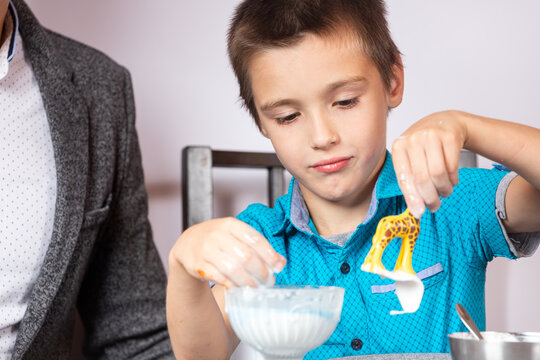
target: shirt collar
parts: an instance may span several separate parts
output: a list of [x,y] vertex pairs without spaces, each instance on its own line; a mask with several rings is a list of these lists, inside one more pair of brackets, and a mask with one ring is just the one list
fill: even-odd
[[[289,186],[288,194],[284,198],[283,209],[286,215],[284,223],[278,232],[283,230],[289,221],[299,230],[303,231],[309,234],[313,234],[309,226],[310,216],[300,188],[295,178],[293,178]],[[394,170],[391,154],[387,150],[385,161],[376,183],[372,196],[370,206],[363,223],[367,223],[375,214],[378,207],[379,200],[402,196]]]
[[18,31],[19,24],[18,15],[16,10],[15,7],[11,1],[10,0],[9,7],[9,11],[12,19],[13,25],[12,33],[11,35],[9,48],[8,53],[8,61],[11,61],[15,53],[16,43],[16,35]]
[[[5,50],[4,46],[7,46],[7,58],[7,62],[11,61],[15,54],[16,46],[16,38],[19,24],[18,17],[16,10],[12,2],[10,0],[8,7],[8,14],[6,14],[6,18],[3,25],[5,27],[6,22],[10,20],[12,27],[8,30],[10,31],[9,38],[2,46]],[[2,61],[6,61],[6,58],[3,58]],[[6,53],[3,52],[4,56]]]
[[7,76],[9,68],[9,63],[13,58],[15,54],[17,37],[18,23],[18,17],[12,2],[10,2],[8,6],[9,11],[6,16],[3,26],[7,36],[9,37],[0,47],[0,80],[4,79]]

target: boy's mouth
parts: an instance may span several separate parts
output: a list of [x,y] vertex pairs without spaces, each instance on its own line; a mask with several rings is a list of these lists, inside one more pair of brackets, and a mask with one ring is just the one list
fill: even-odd
[[336,172],[340,170],[346,166],[350,162],[351,157],[341,157],[339,158],[334,158],[325,160],[318,162],[310,166],[318,171],[325,173],[331,173]]

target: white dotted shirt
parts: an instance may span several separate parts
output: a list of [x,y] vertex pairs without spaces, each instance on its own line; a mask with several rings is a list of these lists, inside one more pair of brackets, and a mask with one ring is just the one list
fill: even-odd
[[[56,196],[56,173],[52,142],[46,114],[39,88],[29,62],[25,57],[21,39],[16,25],[8,28],[10,35],[0,48],[0,360],[11,358],[19,324],[24,316],[32,289],[40,271],[52,234]],[[16,16],[12,7],[7,17],[11,23]],[[16,44],[14,54],[9,48]],[[12,60],[8,62],[9,55],[13,55]]]

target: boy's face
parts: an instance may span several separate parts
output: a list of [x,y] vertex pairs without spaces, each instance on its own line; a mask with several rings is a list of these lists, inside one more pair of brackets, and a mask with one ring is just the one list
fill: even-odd
[[275,48],[256,54],[250,62],[249,71],[254,98],[263,134],[270,139],[281,162],[298,181],[306,201],[313,197],[330,201],[350,204],[356,200],[362,201],[367,186],[373,182],[384,161],[386,145],[386,120],[388,109],[400,105],[403,89],[403,71],[397,66],[390,90],[386,89],[374,64],[360,49],[353,36],[341,36],[323,37],[307,34],[299,43],[291,47]]

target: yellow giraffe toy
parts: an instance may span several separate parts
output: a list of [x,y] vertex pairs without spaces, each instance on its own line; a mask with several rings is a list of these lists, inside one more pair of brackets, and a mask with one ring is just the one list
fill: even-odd
[[[390,278],[396,281],[396,293],[404,311],[391,311],[391,315],[414,312],[419,308],[422,297],[424,288],[422,281],[417,277],[412,265],[412,257],[414,249],[420,230],[419,219],[416,219],[407,208],[402,214],[384,217],[379,222],[374,236],[372,240],[372,246],[361,267],[361,270],[373,273],[385,278]],[[382,263],[381,258],[386,247],[395,237],[400,237],[402,240],[400,252],[393,271],[388,271]]]

